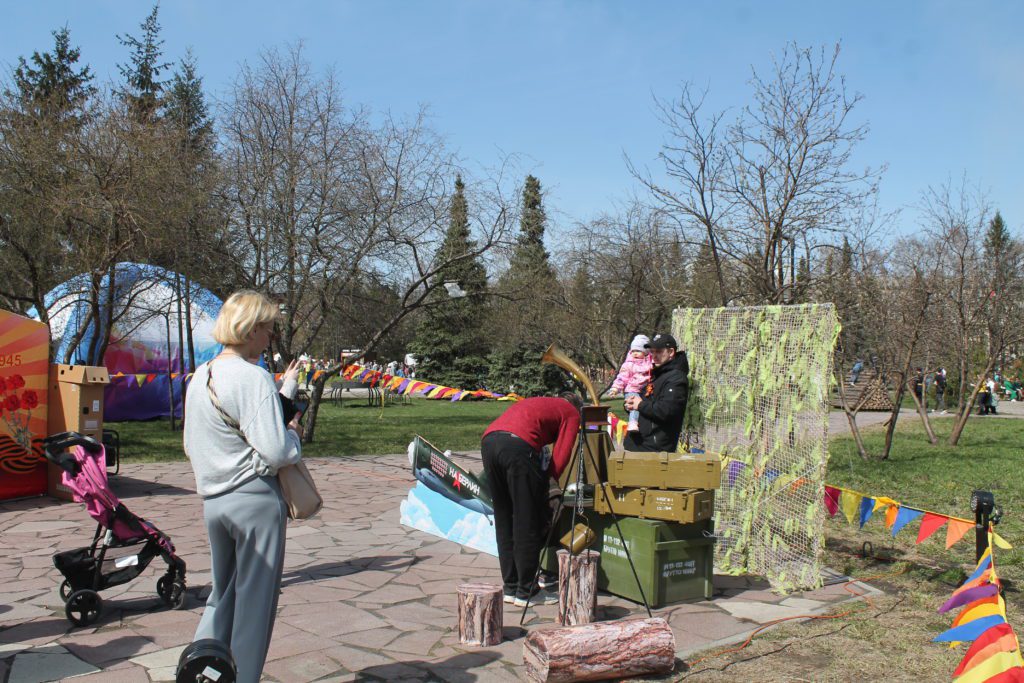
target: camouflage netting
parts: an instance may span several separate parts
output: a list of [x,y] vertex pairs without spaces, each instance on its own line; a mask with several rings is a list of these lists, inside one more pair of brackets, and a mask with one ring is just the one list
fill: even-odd
[[832,375],[832,356],[840,326],[832,303],[791,306],[676,310],[673,319],[674,334],[689,356],[691,389],[686,421],[688,446],[724,456],[722,486],[716,496],[717,570],[731,574],[750,573],[766,577],[778,592],[812,588],[822,585],[820,558],[823,545],[824,506],[823,501],[827,451],[828,400]]

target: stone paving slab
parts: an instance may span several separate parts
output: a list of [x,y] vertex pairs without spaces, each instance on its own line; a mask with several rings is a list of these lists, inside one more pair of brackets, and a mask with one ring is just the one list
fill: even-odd
[[[524,629],[519,626],[521,610],[505,606],[505,641],[496,647],[467,649],[458,644],[455,585],[468,580],[499,580],[497,559],[398,524],[399,504],[414,483],[403,455],[311,460],[310,467],[326,502],[318,518],[289,525],[282,597],[264,678],[282,683],[317,681],[522,681],[522,646],[527,630],[553,626],[556,606],[542,606],[529,609]],[[171,681],[180,651],[191,641],[209,591],[209,555],[201,507],[188,463],[131,464],[130,454],[111,485],[128,507],[171,535],[179,555],[188,563],[188,597],[184,611],[167,610],[156,595],[155,584],[164,567],[159,557],[136,581],[104,591],[101,620],[89,628],[75,628],[67,621],[57,589],[62,579],[49,558],[56,552],[89,545],[95,528],[80,505],[43,498],[0,502],[0,681],[30,683],[55,680],[127,682]],[[824,589],[786,597],[769,592],[767,583],[754,577],[715,576],[716,599],[655,609],[673,627],[680,657],[704,648],[738,642],[763,623],[785,616],[823,612],[856,596],[842,586],[846,578],[832,573]],[[599,619],[644,616],[643,607],[604,593],[599,598]],[[859,582],[854,593],[879,593]]]

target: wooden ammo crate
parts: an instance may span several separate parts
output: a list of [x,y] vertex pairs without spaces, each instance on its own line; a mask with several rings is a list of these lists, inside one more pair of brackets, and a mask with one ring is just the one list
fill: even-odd
[[668,489],[716,489],[720,487],[721,477],[721,459],[717,454],[696,453],[641,452],[616,451],[608,455],[608,483],[617,487],[638,487]]
[[[612,513],[617,515],[689,523],[698,522],[712,518],[714,510],[714,491],[697,489],[668,490],[645,488],[621,488],[599,485],[595,487],[594,510],[599,513]],[[606,489],[611,498],[610,506],[605,494]]]

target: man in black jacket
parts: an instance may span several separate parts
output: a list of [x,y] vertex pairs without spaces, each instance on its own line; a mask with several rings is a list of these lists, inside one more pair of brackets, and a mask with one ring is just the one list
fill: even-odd
[[625,450],[655,452],[664,451],[675,452],[678,443],[683,422],[688,390],[688,363],[685,352],[679,352],[676,340],[669,334],[657,334],[648,345],[653,359],[652,383],[643,397],[629,397],[624,403],[625,410],[639,410],[639,432],[628,432],[623,445]]

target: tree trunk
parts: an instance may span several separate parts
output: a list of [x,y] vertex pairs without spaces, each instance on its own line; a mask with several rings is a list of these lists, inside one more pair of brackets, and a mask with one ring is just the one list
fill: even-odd
[[309,444],[314,442],[314,437],[318,412],[321,404],[326,382],[340,372],[343,366],[339,364],[333,368],[322,371],[321,375],[312,381],[313,390],[310,396],[310,401],[306,413],[304,431],[303,443]]
[[458,628],[460,643],[466,645],[488,647],[499,645],[502,641],[503,615],[503,591],[501,586],[485,583],[465,583],[457,586],[458,604]]
[[675,639],[671,628],[663,618],[604,622],[532,632],[526,638],[523,655],[527,676],[533,682],[549,682],[601,680],[653,674],[657,675],[671,673],[675,663]]
[[561,626],[571,626],[595,622],[597,602],[597,573],[600,553],[590,550],[585,550],[575,555],[564,549],[557,550],[559,585],[559,607],[556,621]]
[[981,383],[987,377],[994,367],[994,361],[990,358],[985,368],[975,383],[975,386],[959,412],[948,442],[952,446],[957,446],[963,430],[970,416],[970,413],[981,387]]
[[915,392],[911,390],[911,395],[917,408],[918,413],[921,418],[923,424],[930,442],[933,445],[938,445],[938,440],[930,424],[930,421],[927,416],[927,412],[921,400],[917,396]]
[[902,374],[899,381],[892,411],[889,419],[886,424],[887,426],[883,453],[881,459],[886,461],[890,457],[894,434],[905,390],[904,374]]
[[866,461],[869,460],[869,456],[864,445],[863,440],[856,422],[856,413],[850,410],[846,397],[843,380],[845,373],[842,364],[838,362],[838,375],[837,379],[839,390],[840,399],[844,412],[846,416],[859,453],[862,459]]

